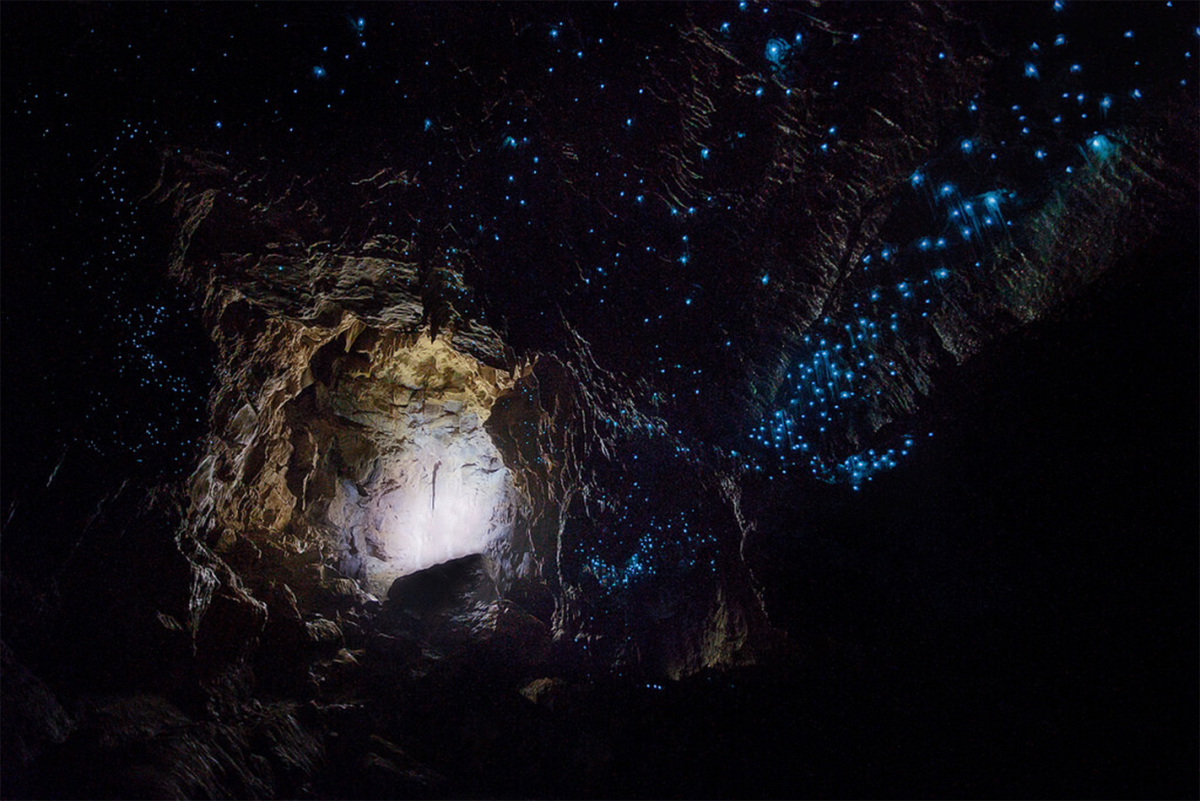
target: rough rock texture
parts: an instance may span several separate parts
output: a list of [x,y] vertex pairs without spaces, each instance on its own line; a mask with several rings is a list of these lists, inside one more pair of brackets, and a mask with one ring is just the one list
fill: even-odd
[[[182,147],[165,152],[154,200],[171,213],[168,273],[195,301],[213,349],[215,379],[198,466],[182,487],[121,486],[80,522],[72,548],[34,581],[4,573],[3,764],[10,796],[305,797],[781,794],[760,765],[787,766],[788,778],[822,776],[795,794],[892,794],[887,770],[926,758],[901,737],[913,720],[939,728],[890,696],[893,665],[842,632],[827,636],[805,616],[821,614],[820,580],[802,559],[771,564],[779,543],[809,537],[807,502],[844,512],[821,481],[858,486],[914,449],[910,437],[937,383],[1007,336],[1051,319],[1099,284],[1118,283],[1196,202],[1195,97],[1144,103],[1140,113],[1081,140],[1069,168],[1038,172],[1021,160],[990,166],[981,153],[1019,139],[997,63],[1011,62],[964,7],[898,3],[804,8],[808,44],[783,60],[728,39],[703,7],[645,31],[639,60],[612,69],[653,98],[620,161],[608,152],[622,126],[601,130],[542,74],[510,74],[476,53],[493,34],[443,43],[478,90],[455,95],[436,135],[337,167],[259,162]],[[541,180],[551,175],[537,226],[497,215],[469,228],[450,212],[463,185],[486,184],[499,154],[518,149],[491,112],[502,97],[542,119]],[[849,582],[837,598],[867,596],[887,554],[814,538]],[[620,274],[620,293],[607,293],[608,250],[632,250],[653,254]],[[755,754],[760,717],[795,737]],[[898,625],[883,638],[922,653],[922,631]],[[613,210],[627,189],[647,195],[645,218]],[[856,700],[852,678],[869,669],[884,692]],[[847,627],[886,625],[890,597]],[[966,736],[945,750],[977,760],[978,741]],[[870,60],[852,48],[860,30],[879,41]],[[1033,105],[1047,109],[1060,88],[1049,79]],[[993,712],[978,701],[969,725],[984,728]],[[949,794],[1009,786],[983,783],[942,787]],[[681,228],[700,207],[703,224]],[[988,602],[1002,590],[974,588]]]
[[301,796],[311,794],[310,780],[323,754],[319,743],[302,729],[287,708],[261,709],[234,723],[197,722],[161,697],[147,696],[98,698],[87,706],[78,736],[51,757],[47,780],[40,792],[55,796],[65,789],[98,798],[132,797],[185,798]]
[[381,598],[398,576],[449,559],[484,552],[500,592],[528,605],[561,639],[604,642],[600,650],[639,669],[678,675],[710,665],[736,663],[755,630],[768,630],[737,551],[742,534],[710,468],[689,468],[687,496],[710,505],[711,564],[683,602],[661,591],[650,628],[618,622],[584,583],[595,580],[586,564],[593,510],[620,510],[628,490],[610,462],[639,440],[667,461],[688,450],[667,434],[665,423],[638,410],[634,387],[598,366],[587,341],[568,327],[565,351],[518,358],[490,331],[454,310],[463,287],[451,254],[439,252],[436,270],[412,243],[371,241],[355,247],[282,245],[303,236],[295,221],[318,207],[293,195],[250,201],[268,185],[262,179],[234,181],[222,167],[187,159],[167,164],[187,176],[167,185],[182,228],[172,271],[188,285],[204,288],[204,313],[223,366],[213,402],[213,437],[189,487],[196,535],[222,553],[245,545],[311,554],[314,572],[334,571]]
[[[513,316],[536,311],[496,288],[478,270],[487,255],[422,228],[411,240],[355,228],[346,211],[390,195],[412,205],[428,190],[405,171],[286,187],[267,171],[235,171],[220,158],[197,153],[172,156],[165,164],[160,196],[173,204],[179,227],[171,272],[203,298],[203,315],[217,349],[219,385],[212,399],[212,437],[190,487],[190,522],[198,538],[223,554],[241,541],[307,555],[324,580],[330,570],[382,598],[395,578],[444,560],[485,552],[500,593],[534,605],[557,638],[591,643],[609,659],[674,676],[743,658],[766,620],[741,550],[754,525],[737,507],[738,475],[750,468],[715,422],[720,416],[781,408],[764,443],[795,435],[812,455],[813,473],[858,483],[892,458],[864,457],[868,445],[917,414],[937,375],[1006,332],[1043,317],[1149,240],[1194,184],[1165,156],[1188,131],[1187,115],[1165,109],[1160,133],[1113,130],[1091,141],[1086,159],[1067,180],[1026,198],[1004,188],[969,196],[947,187],[959,212],[975,221],[974,204],[1007,225],[1019,213],[1021,226],[993,237],[980,227],[976,268],[963,272],[937,271],[919,316],[898,305],[886,336],[854,334],[868,303],[879,317],[879,279],[870,271],[871,243],[904,233],[892,196],[919,189],[938,120],[979,92],[991,63],[971,26],[943,8],[891,10],[894,24],[913,27],[917,48],[900,47],[860,112],[869,135],[833,158],[814,154],[816,105],[783,104],[752,191],[737,195],[757,240],[748,253],[771,290],[715,317],[756,327],[728,379],[714,386],[720,399],[698,408],[617,355],[588,317],[560,308],[557,345],[539,352],[523,334],[520,354],[485,325],[467,276],[477,276]],[[664,501],[636,497],[665,470],[683,478],[669,503],[704,520],[680,524],[693,543],[652,587],[632,592],[646,608],[633,622],[614,592],[645,571],[645,554],[619,532],[633,502],[654,509]],[[836,386],[839,367],[825,366],[846,406],[819,429],[794,417],[793,365],[846,329],[859,361],[852,393]],[[711,124],[707,103],[720,107],[739,92],[738,59],[697,27],[681,36],[691,86],[685,131],[697,137]],[[932,59],[952,62],[895,105],[884,88]],[[666,183],[680,206],[701,199],[698,177],[683,169]],[[639,455],[656,466],[636,480],[625,466]],[[677,78],[668,70],[660,78],[665,93]],[[711,280],[729,280],[740,272],[726,269]]]

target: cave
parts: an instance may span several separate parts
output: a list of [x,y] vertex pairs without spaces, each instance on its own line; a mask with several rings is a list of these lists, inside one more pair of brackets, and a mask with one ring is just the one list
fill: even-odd
[[1196,3],[1047,3],[707,3],[295,5],[5,3],[0,9],[4,128],[0,420],[0,798],[395,798],[1196,797],[1200,722],[1197,511],[1200,507],[1200,166]]
[[313,383],[287,405],[284,418],[297,421],[291,435],[294,444],[286,476],[290,490],[314,510],[313,525],[331,530],[339,551],[338,568],[373,593],[384,596],[395,579],[457,558],[487,554],[496,562],[510,563],[518,498],[513,478],[486,426],[494,402],[513,387],[514,377],[453,350],[443,341],[420,337],[406,343],[352,328],[315,351],[309,366]]

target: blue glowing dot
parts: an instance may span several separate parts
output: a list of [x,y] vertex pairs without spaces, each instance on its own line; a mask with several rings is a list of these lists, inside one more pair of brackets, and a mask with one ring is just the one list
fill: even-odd
[[1133,39],[1134,37],[1134,31],[1132,30],[1127,30],[1124,34],[1124,38],[1129,39]]
[[1135,88],[1131,93],[1131,97],[1135,99],[1139,99],[1143,96],[1140,90]]
[[764,53],[766,60],[777,66],[781,65],[789,49],[789,44],[782,39],[774,38],[767,42]]
[[1088,143],[1091,151],[1102,158],[1109,156],[1113,152],[1114,148],[1112,141],[1102,134],[1091,137]]
[[632,118],[627,118],[625,123],[627,127],[631,127],[633,123],[633,122]]
[[315,78],[320,79],[326,77],[326,71],[323,66],[317,65],[312,68],[312,73]]
[[557,38],[559,32],[557,28],[551,27],[549,34],[551,38]]
[[1038,79],[1038,71],[1036,66],[1032,62],[1027,62],[1024,66],[1024,76],[1030,78]]
[[1068,70],[1073,74],[1080,73],[1082,68],[1080,64],[1072,64]]
[[910,179],[912,186],[916,187],[922,184],[924,177],[920,171],[913,173]]
[[690,306],[692,303],[692,299],[690,298],[686,298],[685,301],[685,305],[686,305]]
[[701,157],[705,159],[709,158],[710,152],[709,148],[703,148],[701,151]]
[[222,128],[222,122],[218,120],[218,121],[215,122],[215,126],[218,130]]
[[1061,12],[1064,7],[1064,0],[1054,0],[1053,7],[1054,12]]
[[1112,98],[1108,96],[1104,96],[1100,102],[1100,106],[1103,110],[1107,110],[1111,107],[1112,103]]
[[1056,46],[1062,46],[1066,44],[1066,35],[1060,34],[1055,37],[1054,44]]
[[433,125],[432,120],[427,118],[424,122],[424,130],[429,131]]
[[760,97],[764,94],[764,90],[761,86],[756,89],[755,94],[756,97]]
[[948,196],[954,193],[954,185],[947,183],[941,186],[940,191],[941,196]]
[[964,139],[960,146],[964,153],[971,153],[973,149],[973,142],[969,139]]
[[934,276],[939,279],[945,279],[950,275],[949,271],[945,268],[940,268],[934,272]]
[[761,283],[766,286],[769,282],[769,274],[764,274],[761,279]]
[[1043,160],[1047,155],[1044,150],[1039,149],[1035,151],[1035,157],[1040,160]]

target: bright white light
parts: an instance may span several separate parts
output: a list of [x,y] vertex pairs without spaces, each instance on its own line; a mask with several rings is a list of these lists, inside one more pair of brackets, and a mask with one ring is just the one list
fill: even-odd
[[394,579],[466,555],[488,552],[490,544],[510,535],[515,494],[510,474],[486,431],[468,416],[447,415],[425,426],[409,429],[396,452],[381,454],[371,481],[362,487],[345,480],[331,509],[331,520],[349,532],[358,549],[359,578],[365,579],[372,593],[385,593]]
[[398,576],[467,555],[483,552],[496,533],[491,520],[507,496],[508,473],[497,465],[488,470],[481,469],[480,462],[491,462],[486,453],[474,453],[470,446],[476,442],[421,452],[413,461],[397,466],[404,472],[399,478],[401,486],[380,498],[379,537],[388,572]]
[[346,384],[345,394],[332,399],[334,412],[359,426],[341,433],[335,443],[339,479],[326,511],[326,523],[341,536],[340,568],[378,594],[385,594],[396,578],[460,557],[504,549],[510,539],[520,496],[497,448],[485,426],[493,400],[509,378],[451,350],[442,340],[380,344],[383,367],[366,379]]

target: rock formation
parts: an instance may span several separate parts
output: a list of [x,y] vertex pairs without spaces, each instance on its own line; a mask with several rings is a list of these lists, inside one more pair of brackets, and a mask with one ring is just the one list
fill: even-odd
[[[780,676],[803,675],[810,694],[820,658],[851,671],[870,660],[840,639],[797,636],[786,576],[805,567],[773,563],[799,506],[835,485],[855,492],[921,451],[936,386],[997,342],[1069,311],[1099,287],[1124,285],[1136,263],[1196,210],[1195,88],[1127,98],[1100,131],[1089,121],[1052,122],[1073,71],[1043,65],[1045,92],[1013,88],[1014,54],[988,38],[992,7],[891,5],[812,7],[795,35],[732,39],[712,8],[690,7],[637,35],[643,62],[611,64],[615,82],[655,98],[642,114],[596,123],[542,77],[465,53],[482,22],[445,46],[476,88],[448,99],[437,145],[392,142],[384,153],[346,164],[252,162],[194,146],[165,149],[152,201],[170,213],[168,274],[194,301],[213,350],[207,433],[187,482],[159,487],[123,486],[90,515],[48,583],[4,571],[4,767],[7,795],[278,797],[434,795],[698,795],[710,784],[700,745],[681,763],[650,710],[675,709],[680,731],[703,727],[702,703],[737,721],[734,681],[756,676],[757,710],[791,687]],[[836,718],[842,701],[803,695],[804,741],[819,748],[819,725],[870,728]],[[532,108],[544,122],[536,158],[495,116]],[[650,743],[686,778],[647,785],[630,766]],[[524,162],[520,196],[485,187],[518,183],[515,150]],[[882,792],[888,780],[871,774],[851,787]],[[779,793],[770,783],[719,790]],[[857,49],[860,34],[876,42],[870,59]],[[634,746],[620,732],[643,724]],[[816,784],[796,794],[838,793]]]

